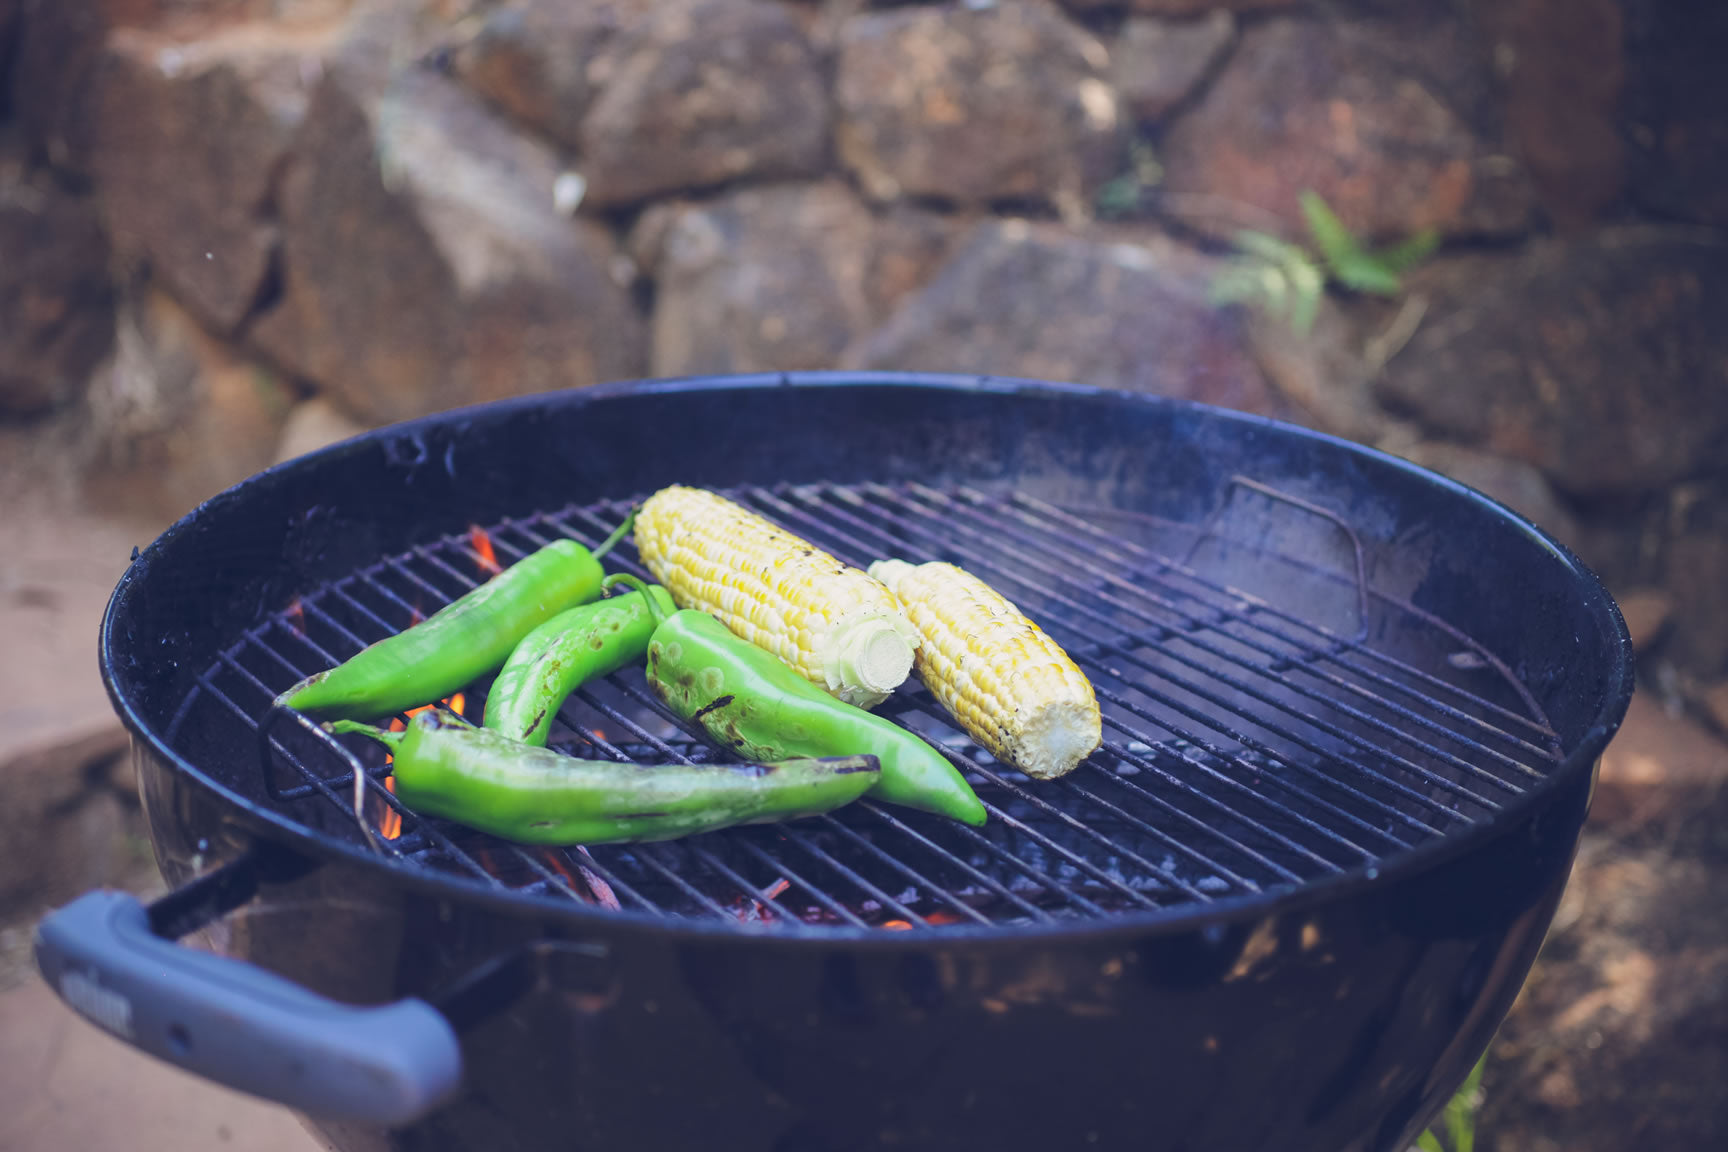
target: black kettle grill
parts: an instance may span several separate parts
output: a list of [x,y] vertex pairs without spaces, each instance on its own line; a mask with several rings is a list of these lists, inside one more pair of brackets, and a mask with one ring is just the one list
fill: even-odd
[[[131,731],[150,837],[174,892],[147,909],[121,894],[92,893],[46,919],[36,941],[42,972],[72,1007],[149,1053],[294,1108],[339,1149],[745,1149],[805,1152],[876,1149],[1402,1150],[1458,1085],[1490,1039],[1532,963],[1566,879],[1600,757],[1633,689],[1629,637],[1593,574],[1533,526],[1471,490],[1385,455],[1267,420],[1139,395],[1005,379],[818,374],[639,383],[544,395],[438,415],[371,433],[256,476],[198,508],[138,556],[117,587],[101,632],[101,664],[115,707]],[[821,818],[650,845],[530,850],[403,810],[387,789],[384,759],[269,706],[280,689],[435,610],[504,564],[559,536],[598,543],[640,497],[672,481],[721,489],[854,564],[885,556],[956,561],[993,583],[1064,645],[1091,677],[1104,711],[1105,747],[1060,782],[1030,782],[971,744],[913,682],[882,709],[950,754],[990,808],[982,830],[866,801]],[[633,669],[583,691],[562,710],[552,743],[582,755],[657,762],[724,755],[663,712]],[[453,703],[479,715],[485,681]],[[609,566],[641,572],[627,544]]]

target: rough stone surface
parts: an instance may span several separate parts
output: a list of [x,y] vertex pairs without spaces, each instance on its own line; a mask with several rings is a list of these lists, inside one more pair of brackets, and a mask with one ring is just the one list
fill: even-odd
[[764,180],[819,175],[828,158],[829,103],[815,54],[796,22],[781,6],[761,0],[682,0],[660,5],[641,27],[620,37],[615,51],[601,58],[600,88],[581,123],[579,154],[591,202],[603,206],[631,203],[664,193],[711,186],[745,178]]
[[1065,6],[1077,12],[1090,13],[1105,9],[1126,7],[1128,12],[1163,17],[1189,17],[1202,16],[1215,11],[1238,12],[1266,11],[1291,5],[1297,0],[1127,0],[1125,6],[1116,0],[1062,0]]
[[1658,216],[1728,226],[1728,83],[1728,70],[1722,66],[1722,45],[1728,41],[1728,5],[1708,3],[1673,3],[1666,0],[1624,0],[1628,67],[1625,101],[1631,147],[1631,187],[1636,203]]
[[1332,297],[1322,299],[1312,328],[1302,334],[1294,331],[1288,319],[1253,308],[1239,310],[1254,358],[1266,377],[1293,409],[1293,418],[1310,427],[1360,442],[1378,442],[1386,432],[1386,415],[1373,403],[1373,369],[1363,353],[1362,322]]
[[[1420,29],[1274,19],[1245,29],[1229,61],[1197,106],[1173,122],[1161,155],[1167,174],[1163,198],[1166,208],[1192,226],[1225,237],[1244,227],[1303,237],[1299,193],[1316,190],[1357,235],[1389,237],[1432,227],[1449,234],[1516,232],[1526,224],[1530,205],[1528,186],[1495,141],[1458,112],[1451,85],[1426,80],[1406,66]],[[1454,58],[1448,70],[1455,78],[1480,70]]]
[[32,159],[75,173],[86,173],[93,149],[95,80],[108,25],[103,0],[18,0],[21,24],[13,67],[12,110]]
[[84,447],[89,495],[105,507],[170,519],[182,515],[209,497],[267,466],[272,460],[293,397],[271,372],[238,356],[232,348],[209,335],[168,295],[154,289],[120,307],[114,357],[93,379],[88,396]]
[[1663,584],[1676,604],[1676,626],[1663,653],[1681,667],[1707,678],[1728,675],[1728,558],[1728,486],[1717,482],[1678,486],[1669,493],[1667,527],[1670,534],[1665,547]]
[[[1721,916],[1721,892],[1728,870],[1728,791],[1718,788],[1712,795],[1694,792],[1668,818],[1630,827],[1591,820],[1553,929],[1526,987],[1490,1051],[1476,1145],[1486,1152],[1659,1152],[1720,1147],[1728,1130],[1728,1044],[1728,919]],[[1670,759],[1663,735],[1688,726],[1649,708],[1651,757]],[[1728,751],[1716,744],[1718,764]]]
[[108,272],[108,248],[93,199],[65,193],[50,178],[25,178],[10,164],[0,164],[0,416],[39,413],[75,400],[113,339],[113,304]]
[[1577,547],[1580,533],[1576,521],[1539,470],[1524,461],[1499,457],[1460,445],[1430,441],[1417,445],[1402,454],[1416,463],[1446,475],[1495,499],[1532,522],[1569,547]]
[[1644,692],[1635,695],[1622,729],[1603,756],[1592,806],[1592,821],[1599,826],[1629,828],[1653,824],[1667,825],[1691,811],[1707,809],[1719,798],[1728,799],[1728,745],[1685,717],[1667,716],[1661,704]]
[[180,299],[220,330],[233,330],[255,305],[275,248],[277,232],[268,217],[276,176],[307,103],[310,86],[331,39],[325,27],[294,35],[262,25],[243,25],[200,40],[185,42],[125,30],[113,36],[102,73],[95,166],[110,234],[120,253],[141,255]]
[[1237,318],[1206,303],[1211,261],[1155,233],[1078,237],[1056,227],[1013,221],[993,221],[979,224],[925,289],[907,299],[883,328],[845,358],[849,365],[866,368],[1014,374],[1188,398],[1245,410],[1282,415],[1288,412],[1253,364]]
[[1204,18],[1187,22],[1138,17],[1127,20],[1111,47],[1111,77],[1134,119],[1143,123],[1158,122],[1195,90],[1227,51],[1235,35],[1235,20],[1228,11],[1215,10]]
[[292,152],[283,191],[284,294],[281,306],[261,318],[252,335],[274,359],[322,386],[343,409],[362,422],[383,423],[467,403],[639,375],[645,363],[645,330],[629,297],[611,236],[596,224],[566,219],[555,209],[554,188],[562,169],[546,146],[514,132],[451,82],[421,71],[398,72],[383,86],[343,65],[325,71]]
[[22,0],[0,0],[0,122],[11,116],[11,74],[15,45],[19,31],[18,11]]
[[313,397],[295,406],[287,417],[273,463],[280,463],[362,434],[367,427],[349,418],[324,397]]
[[1625,72],[1621,0],[1518,0],[1513,4],[1487,6],[1501,57],[1509,62],[1505,98],[1510,146],[1531,177],[1542,206],[1561,227],[1578,228],[1601,217],[1619,200],[1626,175],[1620,118]]
[[1070,217],[1083,216],[1095,187],[1114,173],[1121,150],[1119,102],[1108,81],[1108,54],[1103,44],[1039,0],[979,11],[951,8],[911,8],[867,13],[848,21],[840,31],[836,92],[840,110],[839,143],[841,157],[872,197],[885,200],[904,195],[933,197],[961,204],[1020,199],[1051,203]]
[[1728,436],[1728,334],[1718,321],[1728,307],[1728,246],[1687,233],[1627,228],[1572,242],[1536,241],[1515,257],[1482,256],[1438,261],[1411,274],[1405,289],[1430,301],[1426,316],[1404,351],[1387,366],[1381,385],[1381,397],[1452,437],[1537,465],[1562,491],[1600,493],[1651,490],[1719,464]]
[[685,206],[667,222],[659,247],[651,370],[655,375],[833,368],[841,351],[868,330],[883,311],[866,290],[878,229],[869,211],[840,183],[744,190],[703,205]]
[[1614,598],[1627,625],[1635,649],[1642,654],[1661,639],[1673,617],[1674,607],[1672,598],[1660,588],[1643,587],[1614,592]]
[[454,53],[455,69],[464,83],[498,109],[572,151],[581,147],[581,125],[598,87],[594,72],[603,68],[598,58],[627,28],[639,27],[653,7],[647,0],[616,0],[610,3],[571,4],[564,0],[511,0],[487,12],[477,32]]

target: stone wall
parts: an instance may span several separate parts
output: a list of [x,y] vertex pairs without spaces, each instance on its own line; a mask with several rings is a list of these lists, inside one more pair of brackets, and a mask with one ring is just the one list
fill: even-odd
[[[1496,494],[1581,551],[1621,592],[1651,592],[1670,621],[1661,654],[1672,693],[1700,702],[1728,676],[1728,333],[1715,321],[1728,301],[1727,84],[1706,47],[1728,33],[1720,8],[1645,0],[1000,0],[885,5],[829,0],[0,0],[0,308],[0,414],[63,427],[92,492],[169,517],[283,454],[358,428],[497,397],[624,377],[845,366],[1017,373],[1186,396],[1292,419],[1409,455]],[[1239,229],[1306,241],[1298,197],[1316,191],[1365,242],[1436,230],[1444,243],[1393,300],[1331,291],[1309,333],[1210,298]]]
[[[1605,575],[1635,624],[1648,692],[1671,712],[1728,729],[1728,278],[1728,5],[1657,0],[968,0],[946,4],[810,0],[0,0],[0,419],[59,444],[90,501],[165,520],[273,461],[369,426],[493,398],[635,376],[842,367],[970,371],[1039,376],[1198,399],[1291,419],[1403,454],[1489,492],[1541,523]],[[1329,290],[1310,329],[1212,297],[1242,228],[1307,243],[1299,195],[1314,190],[1363,242],[1388,244],[1432,228],[1441,246],[1390,298]]]

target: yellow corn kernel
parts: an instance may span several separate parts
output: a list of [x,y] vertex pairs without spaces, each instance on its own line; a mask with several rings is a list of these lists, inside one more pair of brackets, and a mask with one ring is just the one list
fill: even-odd
[[916,673],[957,722],[997,759],[1041,780],[1066,774],[1099,745],[1102,719],[1092,686],[1077,665],[1047,634],[990,585],[955,565],[936,562],[914,565],[898,559],[873,562],[868,571],[892,590],[919,633]]
[[708,611],[741,637],[769,651],[843,701],[868,709],[881,702],[910,675],[918,636],[890,592],[873,578],[713,491],[673,485],[653,494],[637,512],[633,534],[643,562],[680,607]]

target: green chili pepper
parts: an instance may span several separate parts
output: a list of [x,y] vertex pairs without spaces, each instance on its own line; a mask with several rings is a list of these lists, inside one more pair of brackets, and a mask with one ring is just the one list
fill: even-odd
[[409,629],[371,645],[337,667],[308,677],[279,696],[274,703],[305,712],[362,719],[383,717],[448,696],[477,677],[500,667],[524,635],[557,613],[597,597],[603,572],[599,561],[628,530],[629,520],[594,552],[571,540],[560,540],[543,547]]
[[[553,717],[564,701],[582,684],[613,672],[644,655],[656,621],[642,594],[634,592],[567,610],[531,631],[515,648],[488,690],[483,726],[535,746],[545,746]],[[648,590],[666,614],[677,610],[667,590],[656,586]]]
[[545,845],[593,844],[663,840],[739,824],[782,821],[829,811],[861,796],[879,777],[879,761],[868,755],[820,759],[788,759],[775,763],[642,766],[620,762],[583,760],[524,744],[498,732],[474,727],[442,709],[429,709],[414,716],[404,732],[390,732],[345,719],[325,725],[333,733],[361,733],[392,748],[396,798],[416,814],[440,816],[518,843]]
[[[661,698],[679,717],[700,723],[714,739],[750,760],[776,760],[797,756],[827,756],[869,752],[879,759],[882,771],[870,794],[882,800],[937,813],[975,826],[984,824],[988,814],[955,765],[919,737],[887,720],[833,698],[772,654],[736,636],[715,618],[699,610],[681,610],[661,618],[648,644],[647,680]],[[634,576],[614,575],[603,580],[603,588],[619,583],[643,587]]]

